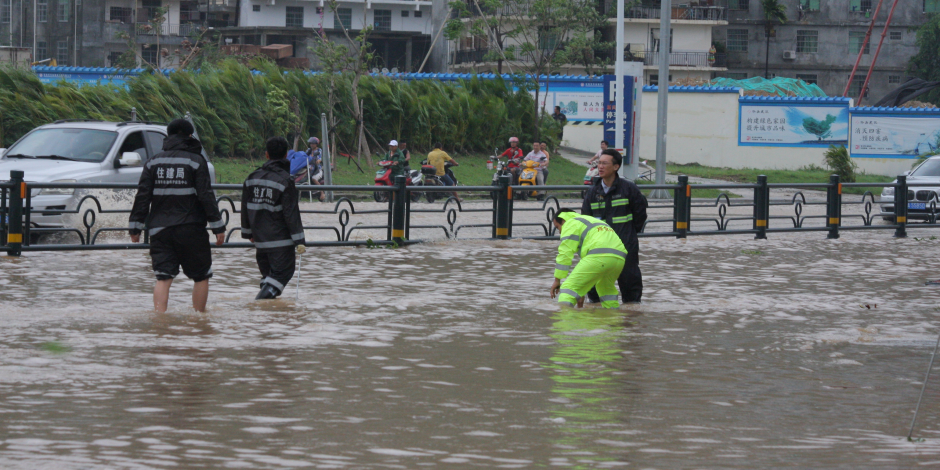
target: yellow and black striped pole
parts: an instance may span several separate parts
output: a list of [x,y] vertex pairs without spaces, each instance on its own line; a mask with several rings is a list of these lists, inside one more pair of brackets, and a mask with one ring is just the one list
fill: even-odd
[[895,215],[896,231],[894,237],[899,238],[907,238],[906,228],[908,209],[908,188],[906,179],[907,175],[899,175],[897,178],[897,186],[895,192]]
[[392,240],[399,245],[403,245],[405,237],[405,202],[407,195],[405,188],[406,186],[406,179],[404,175],[395,176],[395,189],[392,193],[392,197],[394,198],[392,236]]
[[11,178],[10,182],[12,187],[10,200],[9,213],[9,223],[6,243],[9,248],[8,254],[11,256],[20,256],[22,252],[23,232],[23,203],[26,197],[26,185],[23,171],[14,170],[10,172]]
[[766,239],[766,231],[768,227],[769,209],[769,189],[767,183],[767,177],[764,175],[759,175],[757,181],[757,186],[754,190],[754,218],[753,229],[757,231],[755,239]]
[[827,190],[827,224],[829,228],[828,239],[839,239],[839,230],[841,219],[841,208],[842,186],[839,175],[834,174],[830,176],[830,181]]
[[512,197],[511,180],[511,176],[507,175],[499,176],[499,189],[496,200],[496,216],[495,235],[497,239],[509,239],[509,221],[510,201]]
[[688,176],[684,175],[678,175],[678,187],[675,191],[674,196],[674,226],[673,230],[676,234],[676,239],[683,239],[687,237],[687,233],[689,229],[690,215],[691,208],[690,204],[691,188],[688,182]]

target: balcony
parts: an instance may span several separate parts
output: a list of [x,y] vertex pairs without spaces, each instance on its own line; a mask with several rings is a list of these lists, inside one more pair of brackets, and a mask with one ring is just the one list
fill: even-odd
[[[727,68],[727,57],[725,53],[719,53],[712,55],[707,52],[671,52],[669,55],[669,67],[676,67],[703,68]],[[659,66],[660,62],[660,51],[626,51],[624,55],[624,60],[631,62],[642,62],[644,66]],[[714,60],[709,60],[710,55],[712,56]]]
[[[711,5],[707,3],[713,3],[706,0],[702,2],[694,2],[687,4],[681,4],[673,5],[671,9],[671,20],[677,20],[704,21],[727,21],[727,10],[726,6]],[[640,19],[659,20],[661,17],[661,7],[653,5],[637,6],[630,7],[625,10],[625,19]],[[615,17],[617,13],[617,3],[612,1],[605,1],[604,6],[605,10],[604,13],[610,17]]]
[[136,27],[136,32],[138,36],[182,36],[189,37],[202,31],[203,24],[187,23],[182,24],[164,23],[155,28],[150,23],[139,23],[135,25]]
[[490,50],[488,49],[471,49],[467,50],[455,51],[453,64],[472,63],[479,63],[484,61],[484,58]]

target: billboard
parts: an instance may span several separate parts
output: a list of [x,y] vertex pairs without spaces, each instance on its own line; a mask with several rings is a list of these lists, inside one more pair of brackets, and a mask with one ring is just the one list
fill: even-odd
[[831,145],[848,145],[849,117],[848,105],[823,105],[765,104],[741,104],[739,115],[739,145],[746,146],[815,147],[827,147]]
[[906,158],[913,159],[928,153],[936,152],[940,143],[940,116],[928,116],[860,114],[853,114],[851,120],[851,139],[850,148],[852,157],[885,158]]

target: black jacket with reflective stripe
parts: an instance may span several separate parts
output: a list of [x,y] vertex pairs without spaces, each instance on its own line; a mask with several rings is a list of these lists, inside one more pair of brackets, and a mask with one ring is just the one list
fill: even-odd
[[598,178],[587,192],[581,210],[582,214],[593,216],[606,222],[610,227],[614,229],[627,249],[631,259],[635,259],[638,249],[638,241],[637,234],[641,232],[647,217],[646,209],[648,205],[647,200],[635,183],[623,178],[617,178],[609,191],[605,195],[602,184],[602,180]]
[[299,208],[298,192],[289,173],[290,163],[285,159],[267,161],[262,167],[250,174],[244,184],[241,202],[241,237],[247,239],[253,239],[256,248],[260,251],[273,251],[306,243]]
[[225,233],[225,227],[211,186],[212,182],[207,162],[201,154],[201,144],[194,138],[173,135],[165,139],[162,152],[153,157],[144,164],[130,218],[130,234],[137,235],[146,227],[152,236],[164,228],[181,225],[191,224],[210,227],[214,233]]

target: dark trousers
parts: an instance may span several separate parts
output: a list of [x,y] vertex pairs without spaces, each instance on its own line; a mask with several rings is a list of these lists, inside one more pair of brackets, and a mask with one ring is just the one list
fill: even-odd
[[296,268],[296,256],[294,247],[288,247],[286,248],[268,251],[257,251],[256,258],[262,277],[261,285],[267,284],[276,288],[279,292],[283,292],[285,287],[293,276]]

